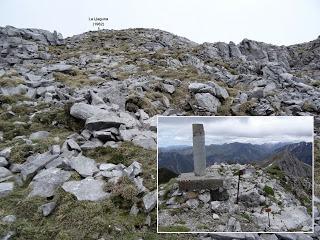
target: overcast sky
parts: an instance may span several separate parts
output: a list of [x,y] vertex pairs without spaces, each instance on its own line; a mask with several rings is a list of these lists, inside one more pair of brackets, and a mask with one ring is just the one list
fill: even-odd
[[284,142],[299,142],[301,141],[312,142],[313,132],[313,117],[276,117],[270,116],[272,117],[158,117],[158,141],[159,147],[163,147],[175,145],[192,145],[192,123],[204,123],[205,139],[206,145],[215,144],[219,144],[235,142],[258,144]]
[[27,27],[47,29],[51,31],[56,30],[66,36],[77,34],[94,29],[88,17],[103,17],[110,18],[105,28],[112,29],[120,29],[140,27],[162,29],[188,38],[198,43],[222,41],[226,42],[233,41],[237,43],[246,38],[281,45],[287,45],[309,41],[317,38],[320,33],[320,0],[186,0],[83,0],[0,0],[0,26],[10,25],[27,28]]

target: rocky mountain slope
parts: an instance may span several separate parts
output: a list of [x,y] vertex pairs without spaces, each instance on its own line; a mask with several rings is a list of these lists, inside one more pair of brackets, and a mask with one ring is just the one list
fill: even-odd
[[300,160],[292,153],[287,149],[284,150],[279,152],[278,152],[262,162],[259,164],[263,167],[267,167],[271,168],[273,167],[277,167],[287,175],[290,176],[299,177],[303,177],[307,178],[312,179],[312,166],[309,165]]
[[[8,26],[0,28],[0,215],[0,236],[4,239],[159,239],[279,239],[316,239],[320,232],[318,212],[316,218],[315,233],[308,235],[280,234],[274,235],[244,234],[160,235],[156,233],[156,115],[315,115],[315,133],[318,140],[319,127],[320,93],[319,57],[320,39],[293,46],[276,46],[245,39],[240,44],[212,43],[198,44],[170,33],[154,29],[105,30],[85,33],[64,39],[60,34],[36,29],[19,29]],[[316,184],[316,194],[320,193],[319,188]]]
[[303,162],[307,164],[312,165],[312,144],[310,143],[301,142],[301,143],[292,144],[287,146],[284,146],[276,150],[277,151],[279,152],[284,150],[285,148],[299,159],[303,161]]

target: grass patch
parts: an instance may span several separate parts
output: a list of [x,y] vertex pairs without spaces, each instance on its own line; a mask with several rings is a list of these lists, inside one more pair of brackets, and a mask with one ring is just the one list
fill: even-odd
[[137,194],[138,196],[138,191],[136,187],[133,182],[127,177],[121,177],[118,183],[117,183],[111,187],[112,197],[112,202],[119,205],[120,207],[121,208],[126,209],[130,209],[133,204],[134,203],[138,201]]
[[0,105],[5,104],[14,104],[20,101],[29,100],[30,100],[27,96],[23,95],[18,95],[10,96],[0,95]]
[[[4,139],[7,141],[13,140],[12,139],[17,136],[27,136],[36,131],[44,130],[55,133],[57,133],[52,135],[65,135],[65,133],[72,131],[80,131],[83,127],[83,123],[80,121],[72,117],[69,113],[69,106],[66,105],[64,108],[49,108],[45,111],[37,112],[37,109],[21,104],[23,105],[13,105],[12,109],[15,113],[15,115],[12,115],[5,111],[0,112],[0,131],[4,131]],[[35,114],[35,116],[30,120],[30,114]]]
[[279,180],[285,180],[285,175],[283,171],[278,167],[280,166],[275,165],[271,165],[271,166],[267,168],[267,172],[271,175]]
[[198,224],[197,227],[197,229],[201,229],[199,230],[204,229],[209,229],[209,227],[205,224]]
[[134,94],[129,96],[128,97],[126,100],[126,110],[131,112],[135,112],[139,110],[140,109],[144,109],[145,112],[149,114],[149,116],[152,116],[157,114],[158,112],[156,108],[152,105],[150,99],[146,97],[141,97],[137,95]]
[[251,220],[251,216],[246,213],[241,213],[240,216],[250,222],[251,222],[252,218]]
[[[139,232],[143,232],[144,220],[146,215],[142,213],[135,216],[128,215],[127,211],[122,210],[116,207],[110,200],[106,200],[98,202],[82,201],[77,201],[74,196],[59,189],[54,199],[57,203],[57,207],[51,216],[43,218],[37,208],[48,201],[46,199],[38,198],[25,198],[28,189],[16,189],[12,194],[1,200],[0,205],[3,215],[12,214],[17,215],[17,221],[10,225],[0,225],[0,232],[4,232],[8,230],[12,230],[16,232],[16,239],[97,239],[103,237],[110,240],[109,236],[119,236],[120,238],[125,235],[130,236],[136,234],[139,236]],[[152,218],[152,224],[155,224],[155,218]],[[117,231],[118,227],[122,231]]]
[[159,232],[188,232],[191,230],[187,227],[182,225],[174,225],[172,226],[159,226]]
[[265,185],[265,188],[264,186],[263,190],[266,194],[268,196],[274,196],[274,191],[272,187]]
[[256,103],[252,101],[248,101],[243,103],[239,106],[239,115],[248,115],[248,114],[250,115],[252,108],[254,108],[256,104]]
[[20,84],[24,83],[24,82],[21,78],[17,77],[8,77],[4,76],[0,78],[0,87],[15,87],[19,85]]
[[90,79],[84,71],[76,70],[74,70],[69,73],[68,74],[59,72],[55,72],[53,75],[56,81],[58,81],[70,87],[75,88],[76,88],[88,85],[94,85],[99,83],[102,81],[92,80]]
[[224,116],[228,116],[231,115],[231,107],[233,102],[233,98],[229,97],[224,101],[223,101],[222,105],[218,107],[218,115]]

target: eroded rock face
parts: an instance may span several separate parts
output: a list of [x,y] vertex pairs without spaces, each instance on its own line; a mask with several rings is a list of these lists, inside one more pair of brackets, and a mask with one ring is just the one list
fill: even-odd
[[64,43],[62,35],[56,32],[52,33],[48,31],[44,30],[36,29],[21,29],[15,28],[11,26],[0,27],[0,49],[2,53],[1,57],[2,61],[9,65],[14,64],[20,63],[24,60],[33,59],[43,59],[48,60],[51,56],[45,51],[41,50],[43,46],[54,45],[60,45]]

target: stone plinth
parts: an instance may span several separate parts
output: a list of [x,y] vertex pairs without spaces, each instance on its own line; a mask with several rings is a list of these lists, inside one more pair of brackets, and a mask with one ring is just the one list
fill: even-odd
[[192,124],[193,132],[193,148],[194,168],[194,174],[197,176],[203,176],[205,175],[206,165],[206,158],[205,139],[205,134],[203,124]]
[[214,190],[220,188],[218,187],[223,187],[223,179],[216,176],[212,176],[208,174],[203,176],[197,176],[193,173],[183,173],[177,178],[179,186],[179,189],[183,191],[187,191],[208,190]]

